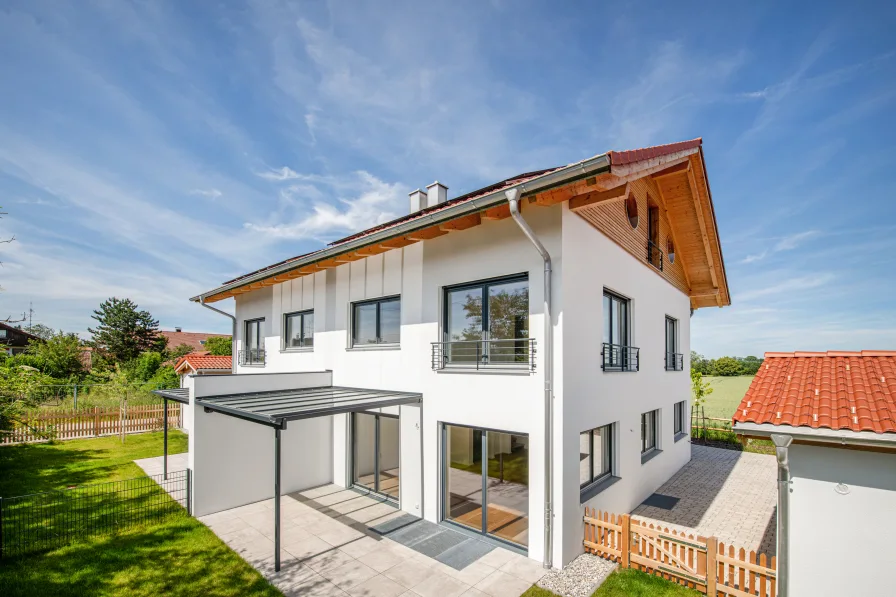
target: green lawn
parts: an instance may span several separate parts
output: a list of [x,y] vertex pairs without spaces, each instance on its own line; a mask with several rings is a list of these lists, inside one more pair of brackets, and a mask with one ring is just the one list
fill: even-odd
[[[40,554],[0,560],[0,596],[33,595],[116,595],[139,596],[184,595],[232,596],[243,595],[274,596],[281,594],[201,523],[184,515],[160,523],[130,528],[117,534],[82,538],[78,542]],[[162,455],[162,432],[127,436],[125,445],[116,437],[0,447],[0,495],[7,497],[77,485],[132,478],[144,474],[131,460]],[[170,454],[186,450],[186,435],[173,431],[169,436]]]
[[[703,594],[694,590],[686,588],[656,576],[632,569],[616,569],[592,595],[592,597],[696,597]],[[557,597],[552,592],[533,585],[522,597]]]
[[708,396],[704,406],[707,417],[731,418],[743,398],[753,379],[753,376],[740,376],[726,377],[708,376],[703,379],[708,381],[713,389],[713,393]]

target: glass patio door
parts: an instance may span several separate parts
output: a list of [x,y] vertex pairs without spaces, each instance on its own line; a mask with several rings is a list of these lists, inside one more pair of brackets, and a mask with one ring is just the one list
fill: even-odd
[[521,546],[528,546],[528,436],[445,424],[443,428],[445,485],[444,518],[478,532]]
[[396,500],[399,498],[400,473],[399,458],[399,419],[393,416],[365,413],[352,413],[352,481],[354,485]]

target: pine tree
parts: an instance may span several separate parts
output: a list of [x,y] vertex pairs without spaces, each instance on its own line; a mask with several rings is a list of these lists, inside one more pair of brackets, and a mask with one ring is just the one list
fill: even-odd
[[112,362],[125,363],[137,357],[144,351],[162,352],[167,344],[167,339],[160,335],[158,329],[158,322],[147,310],[138,310],[138,306],[131,300],[112,297],[102,303],[91,317],[100,323],[96,329],[88,328],[93,337],[91,344],[104,357]]

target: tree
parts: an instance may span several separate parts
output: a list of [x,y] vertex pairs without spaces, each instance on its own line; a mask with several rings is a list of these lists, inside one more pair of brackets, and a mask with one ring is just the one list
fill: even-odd
[[41,324],[35,324],[24,329],[29,333],[45,340],[49,339],[56,335],[56,333],[54,329],[48,326]]
[[164,358],[162,354],[157,352],[147,351],[125,365],[123,369],[127,375],[129,381],[140,383],[149,381],[156,373],[162,365]]
[[191,345],[183,343],[171,349],[166,350],[166,361],[177,361],[181,357],[194,351]]
[[703,374],[700,372],[692,369],[691,374],[693,401],[693,406],[697,407],[704,406],[707,396],[714,392],[708,381],[703,381]]
[[709,361],[702,355],[693,350],[690,352],[691,370],[693,371],[697,371],[704,375],[709,375]]
[[206,340],[205,349],[208,350],[211,355],[220,356],[225,356],[232,355],[232,338],[229,336],[216,337],[210,337]]
[[77,335],[71,333],[67,334],[60,330],[57,334],[53,334],[43,342],[31,340],[28,347],[27,353],[36,357],[43,362],[38,368],[43,373],[59,380],[79,379],[85,370],[81,358],[82,349],[81,342]]
[[743,370],[743,374],[750,375],[755,375],[759,370],[764,360],[760,358],[753,356],[747,356],[741,360],[741,365]]
[[113,297],[102,303],[92,316],[99,324],[96,329],[88,328],[93,337],[91,344],[102,354],[113,362],[126,363],[146,351],[161,352],[166,348],[167,340],[158,332],[158,321],[152,317],[147,310],[138,310],[137,305],[129,299],[120,299]]
[[735,376],[743,374],[743,369],[740,363],[733,357],[721,357],[714,361],[713,372],[715,375],[722,376]]
[[[8,359],[0,369],[0,432],[10,430],[15,424],[27,425],[27,412],[38,407],[40,403],[40,387],[52,384],[53,380],[36,369],[28,366],[9,364],[13,359]],[[50,433],[35,431],[39,435],[49,438]]]
[[166,389],[177,388],[181,385],[179,377],[175,372],[174,367],[170,365],[162,365],[156,372],[144,385],[145,388],[150,390],[159,389]]

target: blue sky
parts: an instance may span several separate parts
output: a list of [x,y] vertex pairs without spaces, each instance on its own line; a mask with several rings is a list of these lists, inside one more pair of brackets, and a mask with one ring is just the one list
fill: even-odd
[[0,238],[17,238],[0,246],[0,317],[22,313],[32,300],[36,322],[85,334],[92,310],[108,296],[128,296],[153,313],[164,327],[227,332],[228,321],[187,302],[187,298],[248,270],[316,248],[322,243],[407,211],[407,193],[438,178],[454,196],[520,172],[572,162],[611,149],[626,149],[702,136],[733,301],[732,308],[699,310],[692,319],[692,348],[711,356],[782,350],[896,348],[896,202],[893,171],[896,158],[896,4],[714,3],[649,3],[426,2],[306,3],[274,2],[51,2],[6,0],[0,12],[0,207]]

